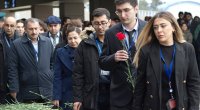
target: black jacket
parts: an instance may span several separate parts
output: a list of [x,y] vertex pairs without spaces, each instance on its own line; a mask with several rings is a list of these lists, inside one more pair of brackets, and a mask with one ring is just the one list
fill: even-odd
[[75,52],[75,57],[73,73],[72,78],[73,76],[73,86],[74,102],[82,102],[83,104],[83,108],[96,110],[97,104],[97,99],[99,83],[99,77],[100,69],[98,63],[99,55],[96,43],[93,34],[91,34],[89,38],[82,40],[77,49]]
[[[0,66],[1,64],[0,71],[0,89],[6,90],[7,81],[8,81],[7,75],[8,71],[8,60],[10,49],[10,48],[7,43],[5,33],[3,30],[1,34],[0,32]],[[18,38],[19,38],[19,37],[16,32],[15,32],[12,38],[12,41],[13,41]],[[12,45],[12,42],[11,43],[10,45]]]
[[4,54],[4,50],[3,45],[1,39],[0,42],[0,66],[1,64],[0,69],[0,90],[5,90],[5,84],[6,84],[5,80],[5,76],[4,71],[5,71],[4,68],[5,70],[4,63],[4,59],[5,61],[4,57],[5,59]]
[[[162,76],[162,70],[161,68],[162,64],[160,56],[159,46],[158,42],[153,44],[149,44],[143,47],[140,52],[140,57],[138,69],[138,74],[136,86],[134,94],[133,103],[133,110],[161,110],[162,96],[162,86],[161,88],[162,82],[161,78]],[[176,95],[176,100],[177,106],[176,110],[199,110],[200,96],[200,78],[196,60],[194,49],[192,45],[188,43],[175,43],[176,52],[175,55],[175,64],[174,62],[175,69],[175,73]]]
[[[120,23],[112,27],[106,31],[105,36],[103,48],[103,52],[99,60],[99,64],[102,69],[110,71],[111,83],[110,91],[110,95],[111,105],[121,107],[123,107],[127,105],[132,103],[133,93],[133,89],[129,82],[127,80],[127,76],[126,74],[127,70],[127,66],[125,62],[115,62],[114,55],[118,50],[122,50],[123,48],[122,44],[121,44],[120,40],[117,39],[116,34],[119,32],[123,32],[122,24]],[[138,33],[140,33],[145,24],[145,22],[139,19],[138,23]],[[131,51],[131,58],[133,58],[135,51],[135,46],[132,46]],[[136,69],[132,66],[131,66],[132,72],[135,73]],[[131,63],[129,64],[130,66],[131,64]]]

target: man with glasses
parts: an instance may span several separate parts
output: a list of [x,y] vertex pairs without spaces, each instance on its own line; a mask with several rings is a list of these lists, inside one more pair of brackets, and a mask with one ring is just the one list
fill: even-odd
[[109,72],[107,71],[101,70],[98,65],[98,59],[102,52],[102,48],[103,44],[105,31],[109,28],[111,22],[110,18],[110,14],[108,10],[104,8],[98,8],[94,10],[92,14],[93,18],[92,24],[96,32],[91,34],[90,34],[89,38],[84,39],[79,45],[75,54],[74,68],[73,75],[73,82],[74,106],[74,110],[86,110],[110,110],[109,98],[110,80]]
[[[133,58],[136,50],[135,47],[135,43],[139,34],[144,26],[145,22],[137,18],[136,16],[138,12],[138,5],[137,0],[115,0],[116,9],[116,13],[121,21],[121,22],[107,30],[105,34],[105,38],[103,48],[103,52],[99,60],[99,64],[101,68],[105,70],[110,71],[111,81],[110,94],[111,106],[111,110],[131,110],[132,106],[131,108],[133,97],[133,86],[128,80],[127,82],[128,77],[127,72],[128,74],[128,66],[129,64],[130,65],[131,77],[135,77],[136,73],[136,69],[135,68],[132,64]],[[120,39],[118,39],[116,34],[120,33],[126,37],[124,38],[125,44],[123,48],[123,46],[120,41]],[[126,46],[127,50],[122,49]]]

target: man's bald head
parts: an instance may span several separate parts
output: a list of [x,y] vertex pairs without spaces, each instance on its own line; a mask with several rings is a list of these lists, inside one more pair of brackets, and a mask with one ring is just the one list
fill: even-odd
[[4,22],[15,22],[16,24],[16,19],[14,17],[10,16],[8,18],[7,16],[4,20]]
[[3,28],[7,36],[8,37],[12,37],[14,34],[16,27],[16,19],[15,18],[10,16],[11,17],[7,17],[5,18]]

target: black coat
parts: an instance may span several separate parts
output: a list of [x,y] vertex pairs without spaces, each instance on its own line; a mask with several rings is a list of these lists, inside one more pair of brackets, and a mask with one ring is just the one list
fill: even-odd
[[8,71],[9,83],[9,88],[11,92],[19,92],[20,98],[25,99],[37,99],[41,97],[29,92],[31,91],[44,96],[45,97],[51,99],[52,95],[52,90],[53,84],[52,86],[53,76],[53,47],[49,38],[43,36],[39,36],[38,47],[38,61],[37,63],[35,52],[31,42],[26,35],[14,41],[12,46],[11,47],[10,59]]
[[2,42],[0,39],[0,66],[1,64],[0,69],[0,91],[3,90],[5,90],[5,83],[6,85],[5,81],[5,77],[4,70],[5,72],[4,68],[5,70],[4,63],[4,57],[5,59],[4,55],[4,51]]
[[[196,31],[197,35],[196,33],[193,38],[193,43],[195,50],[197,60],[198,66],[199,71],[200,69],[200,29],[199,28],[196,29],[197,33]],[[200,23],[199,25],[198,28],[200,26]],[[195,37],[196,35],[196,39]]]
[[[6,90],[6,86],[8,82],[7,83],[8,79],[7,77],[8,69],[8,60],[10,49],[9,45],[7,44],[5,33],[3,30],[1,34],[0,32],[0,58],[1,56],[0,61],[0,66],[1,64],[0,71],[0,89]],[[16,32],[15,32],[12,38],[12,41],[13,41],[18,38],[19,38],[19,37]],[[12,42],[11,43],[10,45],[12,45]]]
[[97,99],[99,83],[99,77],[100,69],[98,63],[99,55],[97,46],[93,34],[91,34],[89,38],[82,40],[77,49],[75,52],[75,59],[73,73],[72,78],[73,76],[73,86],[74,102],[82,102],[83,104],[83,108],[87,109],[91,109],[96,110],[97,106]]
[[[99,64],[102,69],[110,71],[111,83],[110,91],[110,95],[111,105],[118,106],[118,107],[125,106],[131,103],[133,96],[133,91],[132,87],[128,81],[127,80],[127,76],[125,72],[127,72],[127,66],[125,62],[115,62],[114,55],[118,50],[122,50],[123,48],[123,47],[120,41],[117,39],[116,34],[119,32],[123,32],[122,24],[120,23],[119,23],[106,31],[105,36],[103,48],[103,52],[99,60]],[[140,33],[145,24],[145,22],[141,20],[139,20],[138,34],[139,33]],[[135,51],[135,47],[134,45],[131,49],[131,57],[133,58]],[[135,73],[135,70],[133,66],[132,67],[133,73]],[[131,66],[131,63],[130,64]]]
[[[162,82],[161,78],[162,76],[162,70],[161,68],[162,64],[160,56],[159,46],[158,42],[153,44],[149,44],[143,47],[140,52],[140,57],[138,69],[138,74],[135,91],[134,93],[133,104],[133,110],[161,110],[162,96],[162,86],[161,88]],[[177,109],[175,110],[199,110],[200,96],[200,78],[196,60],[194,49],[192,45],[188,43],[175,43],[176,52],[175,55],[175,61],[174,65],[175,69],[175,75],[176,93]]]

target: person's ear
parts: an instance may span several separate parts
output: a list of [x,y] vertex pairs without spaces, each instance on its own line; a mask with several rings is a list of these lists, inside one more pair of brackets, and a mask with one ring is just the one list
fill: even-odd
[[134,8],[136,14],[137,14],[139,9],[138,5],[137,4]]

